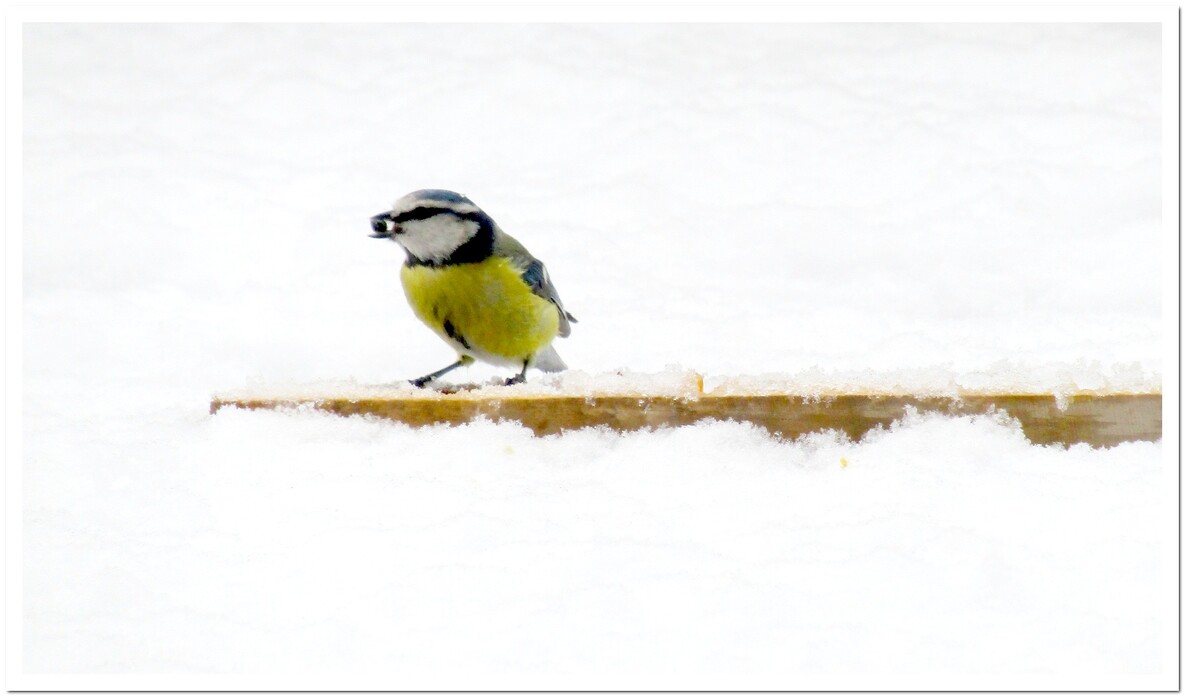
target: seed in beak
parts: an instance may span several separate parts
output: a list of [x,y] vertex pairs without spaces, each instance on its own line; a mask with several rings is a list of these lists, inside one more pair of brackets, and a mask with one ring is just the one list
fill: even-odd
[[400,227],[392,219],[390,213],[385,213],[374,216],[370,220],[373,232],[371,237],[382,238],[401,232]]

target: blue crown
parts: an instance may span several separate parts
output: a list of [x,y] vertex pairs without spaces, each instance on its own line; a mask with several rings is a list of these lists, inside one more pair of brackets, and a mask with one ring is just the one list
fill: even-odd
[[414,192],[414,195],[417,199],[435,201],[447,203],[467,203],[472,205],[473,202],[463,195],[449,190],[431,189],[425,189]]

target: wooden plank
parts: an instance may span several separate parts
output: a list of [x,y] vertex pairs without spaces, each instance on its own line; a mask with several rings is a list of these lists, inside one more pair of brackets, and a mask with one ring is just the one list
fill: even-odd
[[1162,437],[1161,394],[1076,394],[1058,398],[1050,394],[964,394],[956,396],[918,396],[883,394],[839,394],[827,396],[784,394],[758,394],[748,395],[700,393],[647,395],[629,394],[592,394],[586,395],[531,393],[519,395],[507,388],[446,394],[422,392],[370,396],[365,394],[250,397],[242,394],[213,399],[211,413],[230,406],[246,409],[311,408],[345,416],[361,414],[387,418],[414,426],[467,423],[481,417],[520,422],[539,436],[592,426],[628,431],[694,424],[705,419],[730,420],[753,423],[784,439],[824,430],[840,430],[856,441],[877,427],[886,427],[905,416],[908,409],[954,415],[983,414],[1002,411],[1019,421],[1026,437],[1035,444],[1086,443],[1095,446],[1111,446],[1128,441],[1156,441]]

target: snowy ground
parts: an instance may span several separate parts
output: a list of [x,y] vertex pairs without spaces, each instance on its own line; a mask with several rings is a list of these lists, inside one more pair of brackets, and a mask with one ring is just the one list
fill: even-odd
[[579,325],[557,348],[580,371],[697,369],[717,383],[748,374],[814,385],[1022,385],[1042,389],[1157,389],[1168,332],[1162,320],[1161,31],[1159,25],[25,25],[24,38],[22,629],[17,671],[48,676],[157,674],[147,687],[186,686],[205,676],[276,675],[271,687],[356,686],[393,689],[528,688],[1175,687],[1177,670],[1175,475],[1158,442],[1104,449],[1032,447],[1012,425],[988,418],[913,418],[855,444],[826,433],[788,444],[734,423],[622,436],[593,430],[536,440],[514,423],[423,429],[308,413],[205,413],[211,393],[244,386],[346,379],[375,384],[419,375],[452,360],[445,346],[414,321],[397,285],[398,249],[367,238],[367,218],[413,188],[462,190],[543,259]]

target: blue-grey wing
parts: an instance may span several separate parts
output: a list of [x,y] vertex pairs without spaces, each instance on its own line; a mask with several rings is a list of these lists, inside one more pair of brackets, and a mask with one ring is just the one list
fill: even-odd
[[515,239],[496,226],[495,231],[494,254],[508,259],[517,267],[522,269],[521,278],[535,294],[554,304],[559,312],[559,336],[568,337],[571,331],[570,322],[577,322],[576,318],[566,311],[543,263],[534,257]]
[[576,318],[566,311],[543,263],[536,259],[532,259],[521,276],[523,280],[532,290],[535,294],[547,300],[556,306],[560,314],[559,336],[564,337],[569,336],[571,331],[570,322],[576,322]]

